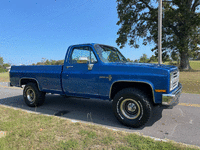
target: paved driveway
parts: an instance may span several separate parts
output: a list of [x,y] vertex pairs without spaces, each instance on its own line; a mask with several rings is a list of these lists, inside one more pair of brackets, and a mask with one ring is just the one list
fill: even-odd
[[153,116],[145,126],[141,128],[137,129],[129,128],[120,124],[115,117],[112,111],[112,107],[111,102],[107,101],[97,100],[92,99],[72,98],[64,98],[58,95],[46,94],[46,100],[43,106],[36,108],[31,108],[25,105],[22,95],[22,89],[16,88],[8,88],[6,83],[0,83],[0,104],[3,105],[19,108],[26,110],[35,111],[46,114],[53,115],[59,115],[63,114],[62,118],[63,117],[70,119],[78,120],[86,122],[90,122],[111,128],[122,130],[129,132],[138,132],[148,136],[164,139],[166,138],[177,142],[181,142],[187,144],[195,145],[200,146],[200,95],[196,94],[186,94],[182,93],[180,100],[180,104],[176,106],[172,109],[168,109],[163,106],[158,106],[154,108]]

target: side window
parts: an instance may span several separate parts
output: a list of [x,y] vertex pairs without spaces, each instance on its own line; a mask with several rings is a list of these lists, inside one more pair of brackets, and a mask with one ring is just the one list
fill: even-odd
[[70,59],[70,63],[74,64],[79,63],[90,63],[88,62],[92,63],[96,63],[97,61],[97,60],[91,48],[86,46],[84,47],[75,47],[72,51],[72,53]]

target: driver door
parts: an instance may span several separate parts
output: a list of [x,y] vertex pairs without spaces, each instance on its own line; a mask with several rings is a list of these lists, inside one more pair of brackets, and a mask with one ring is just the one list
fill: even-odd
[[[66,95],[78,96],[82,97],[91,97],[98,98],[99,94],[98,83],[99,79],[99,75],[98,64],[95,54],[93,52],[92,48],[89,46],[73,46],[71,52],[69,55],[69,58],[66,64],[63,69],[63,89]],[[90,65],[90,69],[88,69],[89,64]]]

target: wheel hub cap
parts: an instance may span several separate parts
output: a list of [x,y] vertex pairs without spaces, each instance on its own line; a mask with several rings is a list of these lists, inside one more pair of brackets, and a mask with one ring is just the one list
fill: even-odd
[[32,89],[28,89],[27,92],[27,97],[28,101],[33,102],[35,101],[35,93]]
[[136,105],[133,103],[129,103],[127,107],[128,109],[128,111],[133,112],[136,110]]
[[132,99],[124,99],[121,103],[119,107],[121,112],[126,118],[131,119],[135,119],[140,115],[141,111],[139,104],[136,100]]

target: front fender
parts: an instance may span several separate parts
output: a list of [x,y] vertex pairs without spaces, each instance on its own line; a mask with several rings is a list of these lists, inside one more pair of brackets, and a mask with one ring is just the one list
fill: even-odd
[[133,82],[138,83],[144,83],[150,86],[152,90],[153,100],[154,103],[156,103],[155,95],[154,91],[155,92],[153,83],[151,81],[145,80],[128,80],[124,79],[126,80],[115,80],[112,84],[110,88],[109,98],[111,99],[111,93],[113,85],[118,82],[130,82],[135,83]]

